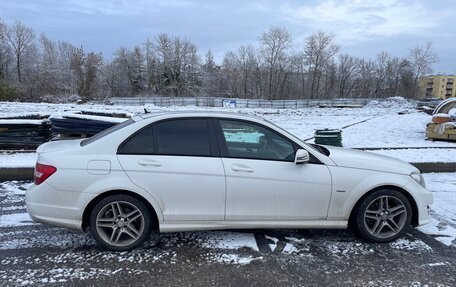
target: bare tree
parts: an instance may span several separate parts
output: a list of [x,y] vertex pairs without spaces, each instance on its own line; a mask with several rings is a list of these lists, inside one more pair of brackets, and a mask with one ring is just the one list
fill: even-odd
[[214,96],[217,92],[218,84],[217,86],[218,78],[218,72],[219,70],[214,60],[214,57],[211,51],[209,49],[205,55],[205,60],[202,68],[203,72],[202,79],[202,85],[203,85],[202,89],[204,93],[205,96]]
[[365,98],[372,97],[375,91],[376,83],[376,66],[374,60],[368,59],[364,59],[359,60],[359,66],[357,78],[358,85],[357,86],[357,94],[356,92],[357,97]]
[[407,58],[396,57],[385,51],[378,54],[375,59],[359,59],[347,54],[338,55],[340,46],[336,44],[333,35],[320,31],[305,37],[305,48],[298,51],[291,50],[292,38],[288,30],[278,27],[272,27],[260,35],[258,46],[241,46],[233,52],[227,52],[221,64],[217,64],[212,51],[208,51],[201,60],[196,46],[188,40],[163,34],[130,48],[118,48],[112,60],[104,63],[102,55],[78,48],[69,43],[51,39],[42,34],[36,40],[33,30],[18,22],[8,25],[0,20],[0,99],[42,100],[63,99],[60,95],[78,94],[87,100],[99,97],[149,95],[195,96],[200,95],[278,99],[351,97],[386,97],[398,95],[414,98],[417,94],[417,82],[420,77],[432,71],[432,66],[439,60],[430,43],[411,49]]
[[388,96],[397,96],[398,88],[400,80],[401,74],[402,74],[404,65],[403,64],[403,60],[398,57],[391,56],[393,57],[390,57],[387,63],[386,72],[386,81],[387,79],[388,92],[389,92]]
[[242,77],[240,67],[240,62],[237,54],[229,50],[225,55],[222,65],[222,70],[225,75],[226,86],[227,91],[224,93],[228,96],[233,97],[240,97],[241,93],[241,87]]
[[47,94],[51,94],[56,95],[59,91],[58,73],[62,72],[58,65],[58,51],[55,43],[43,34],[41,34],[39,40],[40,48],[40,59],[37,61],[39,66],[39,72],[38,76],[40,79],[39,87],[41,95]]
[[116,57],[114,60],[117,65],[119,74],[123,75],[123,79],[128,83],[128,91],[122,91],[126,94],[133,96],[137,96],[142,93],[143,87],[143,80],[144,72],[143,61],[143,57],[141,49],[137,45],[132,51],[127,48],[121,47],[116,53]]
[[260,46],[261,55],[266,65],[268,72],[268,79],[267,94],[269,99],[275,99],[276,95],[279,78],[281,70],[287,60],[287,51],[292,43],[292,38],[290,34],[286,29],[278,27],[272,27],[267,31],[262,34],[259,40],[261,48]]
[[172,38],[165,34],[160,34],[157,38],[154,47],[159,63],[159,74],[160,76],[159,91],[165,94],[180,96],[185,94],[192,95],[199,89],[197,83],[201,82],[200,73],[200,61],[197,52],[196,46],[189,41],[176,37]]
[[0,20],[0,81],[6,80],[6,79],[8,72],[8,67],[11,60],[11,52],[7,44],[6,34],[7,28],[6,24],[1,21],[1,18]]
[[337,73],[339,84],[339,92],[338,94],[339,98],[344,98],[350,95],[351,91],[356,83],[353,76],[356,72],[358,65],[359,60],[347,54],[340,54],[339,57],[339,63]]
[[244,98],[248,98],[253,96],[256,89],[257,83],[255,79],[255,70],[258,65],[258,62],[255,50],[252,45],[242,46],[238,49],[238,57],[242,75],[242,83],[241,81],[242,89],[242,93]]
[[74,52],[77,48],[71,44],[63,41],[59,41],[57,45],[58,53],[58,62],[59,72],[57,76],[60,87],[59,88],[60,92],[66,95],[75,94],[75,83],[73,75],[73,71],[71,69],[71,62],[72,56]]
[[16,63],[17,77],[19,83],[23,82],[22,81],[22,75],[21,71],[25,53],[34,43],[35,35],[32,29],[24,25],[21,22],[17,21],[11,26],[7,27],[6,32],[6,37],[8,41],[11,46],[14,53]]
[[82,47],[81,47],[74,50],[71,58],[71,62],[70,66],[76,75],[76,79],[77,93],[85,100],[93,99],[96,95],[97,83],[97,74],[103,62],[102,59],[102,55],[91,52],[85,53]]
[[387,52],[383,51],[378,54],[377,53],[376,62],[376,69],[375,74],[376,72],[377,77],[375,89],[375,97],[385,97],[386,93],[385,92],[384,93],[386,80],[387,66],[392,56]]
[[438,62],[439,58],[437,54],[432,50],[432,42],[428,42],[421,46],[417,46],[411,49],[408,56],[408,60],[410,63],[411,69],[414,79],[414,86],[413,95],[416,96],[418,91],[418,80],[422,75],[428,74],[432,72],[432,65]]
[[151,95],[155,93],[156,88],[157,68],[158,64],[158,60],[155,51],[154,52],[153,42],[148,38],[144,44],[143,43],[144,48],[143,51],[145,62],[145,80],[147,83],[147,94]]
[[96,97],[98,93],[97,89],[98,87],[97,83],[98,79],[98,74],[103,63],[103,58],[101,53],[97,53],[89,52],[85,58],[85,83],[83,92],[80,96],[86,99],[91,99]]
[[323,72],[322,68],[334,57],[341,47],[334,42],[334,35],[326,33],[322,31],[319,31],[306,38],[305,57],[308,67],[311,80],[310,92],[311,98],[315,98],[319,96],[320,84],[321,77]]

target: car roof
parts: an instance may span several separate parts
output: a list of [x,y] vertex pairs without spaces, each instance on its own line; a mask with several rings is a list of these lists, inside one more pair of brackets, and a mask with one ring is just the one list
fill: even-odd
[[227,112],[221,111],[201,111],[190,110],[186,111],[165,111],[153,112],[142,114],[132,118],[136,121],[143,119],[149,119],[154,117],[163,116],[169,116],[169,118],[173,118],[173,116],[178,117],[221,117],[237,119],[241,118],[248,119],[258,120],[265,121],[262,118],[242,113]]

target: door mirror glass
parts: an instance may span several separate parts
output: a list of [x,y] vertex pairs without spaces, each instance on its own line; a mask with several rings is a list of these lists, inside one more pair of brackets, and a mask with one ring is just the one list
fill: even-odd
[[296,151],[295,158],[295,164],[301,164],[309,162],[310,158],[308,151],[304,149],[299,149]]

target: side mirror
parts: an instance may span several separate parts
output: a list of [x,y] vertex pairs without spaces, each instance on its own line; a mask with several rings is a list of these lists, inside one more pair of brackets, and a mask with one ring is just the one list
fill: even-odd
[[299,149],[296,151],[295,158],[295,164],[301,164],[309,162],[310,158],[308,151],[304,149]]

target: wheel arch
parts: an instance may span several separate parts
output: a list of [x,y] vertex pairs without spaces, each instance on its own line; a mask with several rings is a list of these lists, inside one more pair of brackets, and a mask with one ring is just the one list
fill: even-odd
[[152,230],[158,230],[160,222],[156,211],[152,205],[149,201],[139,194],[128,190],[117,189],[115,190],[110,190],[102,193],[98,195],[89,202],[85,208],[83,213],[81,226],[84,231],[89,225],[90,212],[99,201],[109,196],[114,195],[122,194],[123,195],[128,195],[133,197],[139,200],[145,204],[149,210],[151,214],[152,218]]
[[353,221],[353,218],[355,214],[358,207],[364,198],[365,198],[374,192],[379,190],[383,190],[388,189],[397,191],[406,196],[410,203],[412,210],[412,219],[411,223],[413,227],[419,226],[418,225],[419,217],[419,213],[417,204],[415,200],[411,194],[406,190],[400,187],[392,185],[382,185],[384,186],[379,186],[372,189],[365,193],[356,201],[355,205],[351,209],[348,223],[351,225]]

